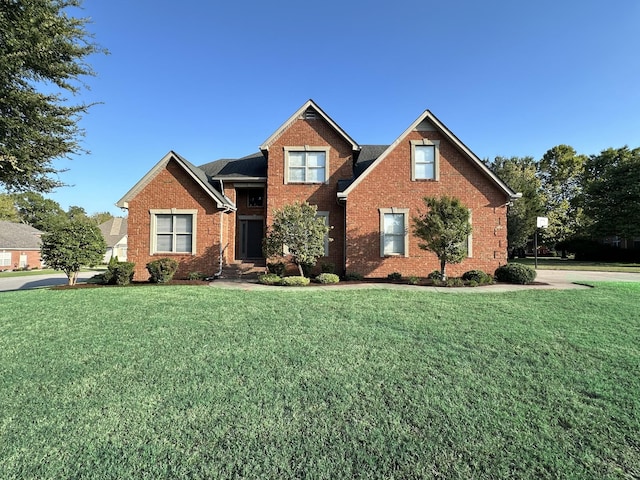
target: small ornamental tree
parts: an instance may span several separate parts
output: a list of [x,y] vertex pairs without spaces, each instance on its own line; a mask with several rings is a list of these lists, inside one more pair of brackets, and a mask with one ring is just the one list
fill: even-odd
[[81,266],[94,266],[101,262],[107,247],[104,238],[96,225],[87,220],[72,220],[53,227],[50,232],[43,235],[41,251],[42,258],[46,265],[54,269],[63,271],[68,276],[68,285],[75,285]]
[[440,198],[430,197],[423,198],[429,211],[413,218],[414,226],[414,235],[423,241],[418,245],[421,249],[433,252],[438,258],[440,262],[440,275],[442,280],[446,280],[446,264],[453,264],[460,263],[465,257],[467,253],[467,240],[472,230],[469,221],[469,210],[456,198],[445,196]]
[[325,247],[325,239],[330,229],[325,223],[324,218],[317,216],[317,206],[297,202],[290,205],[285,205],[280,210],[275,210],[272,225],[269,227],[263,243],[263,251],[266,258],[282,256],[285,252],[290,256],[291,260],[298,268],[301,276],[305,276],[302,265],[315,265],[318,258],[324,255]]

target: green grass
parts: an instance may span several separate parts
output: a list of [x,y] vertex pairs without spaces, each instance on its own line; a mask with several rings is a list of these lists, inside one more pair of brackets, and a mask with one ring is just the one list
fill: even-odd
[[[570,270],[593,271],[625,272],[634,273],[640,273],[640,264],[634,263],[601,262],[585,261],[578,261],[571,259],[563,259],[559,257],[543,257],[538,259],[538,269],[547,270]],[[535,258],[517,258],[509,261],[532,266],[535,264]]]
[[4,479],[231,478],[494,478],[639,478],[640,472],[640,319],[637,308],[640,283],[598,284],[592,289],[564,291],[524,291],[496,294],[441,294],[425,290],[288,290],[263,292],[194,287],[147,287],[3,292],[0,314],[0,477]]

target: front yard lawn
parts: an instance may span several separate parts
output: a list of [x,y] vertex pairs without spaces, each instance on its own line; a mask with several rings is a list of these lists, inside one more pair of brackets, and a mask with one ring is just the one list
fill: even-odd
[[[580,261],[572,259],[563,259],[559,257],[538,257],[538,269],[545,270],[571,270],[594,271],[624,272],[633,273],[640,273],[640,264],[634,263],[603,262],[587,261]],[[510,260],[508,262],[521,263],[533,267],[535,264],[535,260],[532,256],[525,258],[518,258]]]
[[563,291],[524,291],[494,294],[443,294],[422,290],[289,290],[264,292],[181,286],[119,289],[37,290],[3,293],[0,314],[0,469],[2,479],[103,478],[397,478],[639,478],[640,474],[640,319],[637,309],[640,283],[598,284],[595,289]]

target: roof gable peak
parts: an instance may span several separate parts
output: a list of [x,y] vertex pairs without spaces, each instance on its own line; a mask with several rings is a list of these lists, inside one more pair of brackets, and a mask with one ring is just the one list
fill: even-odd
[[350,144],[353,150],[359,150],[360,146],[335,122],[310,98],[269,137],[259,147],[261,151],[268,151],[270,146],[296,121],[301,119],[308,120],[313,120],[322,119],[328,123],[337,133],[343,137],[346,142]]

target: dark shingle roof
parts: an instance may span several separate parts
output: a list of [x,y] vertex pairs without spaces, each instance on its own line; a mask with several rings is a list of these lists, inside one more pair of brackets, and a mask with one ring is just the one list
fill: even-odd
[[15,223],[7,221],[0,221],[0,249],[39,249],[41,245],[41,241],[40,237],[43,232],[27,224]]
[[205,164],[198,167],[208,176],[214,178],[253,178],[266,178],[267,172],[267,164],[266,159],[261,151],[238,159],[222,159]]
[[353,167],[353,177],[349,179],[338,180],[338,192],[342,192],[372,164],[389,146],[387,145],[362,145],[360,151]]

